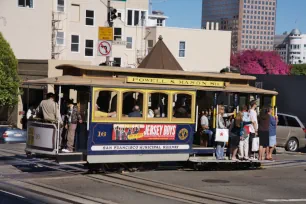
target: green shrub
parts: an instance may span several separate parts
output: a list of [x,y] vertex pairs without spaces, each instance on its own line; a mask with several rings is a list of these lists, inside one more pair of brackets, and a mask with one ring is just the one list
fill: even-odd
[[18,103],[19,90],[20,84],[21,86],[21,81],[18,75],[18,61],[15,56],[9,44],[4,38],[1,32],[0,33],[0,106],[13,106]]

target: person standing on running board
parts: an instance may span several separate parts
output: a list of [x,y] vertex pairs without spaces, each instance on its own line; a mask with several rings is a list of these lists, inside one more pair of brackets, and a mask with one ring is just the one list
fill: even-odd
[[[229,117],[235,114],[233,113],[235,112],[231,113],[224,113],[225,109],[224,106],[219,106],[218,111],[217,119],[218,125],[218,129],[227,129],[224,119],[224,118]],[[217,160],[225,160],[224,155],[224,149],[225,143],[223,142],[217,142],[216,145],[217,145],[216,150],[216,156]]]
[[[250,134],[249,139],[249,155],[252,155],[252,146],[253,140],[258,134],[258,118],[256,110],[257,106],[256,100],[252,100],[250,104],[250,112],[249,110],[250,120],[253,122],[249,127]],[[255,159],[257,158],[251,157],[251,159]]]

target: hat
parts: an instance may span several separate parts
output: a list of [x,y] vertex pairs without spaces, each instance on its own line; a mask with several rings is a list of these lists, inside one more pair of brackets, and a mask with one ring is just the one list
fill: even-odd
[[55,94],[51,92],[50,92],[48,93],[47,94],[47,98],[50,98],[55,96]]

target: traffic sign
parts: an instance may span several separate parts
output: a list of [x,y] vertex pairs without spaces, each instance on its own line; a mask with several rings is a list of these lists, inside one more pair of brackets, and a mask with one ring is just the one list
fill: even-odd
[[112,41],[99,41],[98,48],[98,56],[111,56],[112,52]]
[[111,27],[99,27],[98,34],[98,40],[114,41],[113,40],[113,28]]

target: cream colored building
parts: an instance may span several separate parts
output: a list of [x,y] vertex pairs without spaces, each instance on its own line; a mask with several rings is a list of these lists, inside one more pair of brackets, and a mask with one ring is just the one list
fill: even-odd
[[[107,0],[27,0],[18,0],[14,1],[10,0],[0,0],[0,13],[2,20],[0,18],[0,30],[11,45],[18,59],[47,59],[87,61],[94,65],[98,65],[106,60],[104,56],[98,56],[98,27],[108,27],[107,18]],[[136,67],[137,58],[141,58],[145,55],[144,40],[145,26],[148,16],[148,1],[130,0],[126,2],[112,1],[111,6],[117,9],[120,17],[114,22],[114,40],[112,51],[111,61],[116,60],[122,67]]]
[[221,69],[230,66],[231,32],[214,30],[190,29],[180,28],[162,27],[156,26],[158,27],[148,27],[147,30],[148,33],[146,38],[148,47],[147,48],[149,53],[152,44],[153,46],[158,40],[159,36],[163,36],[163,41],[180,64],[184,70],[190,71],[205,72],[220,72]]
[[[106,61],[106,57],[98,56],[98,28],[108,26],[107,21],[107,0],[11,0],[0,0],[0,30],[11,45],[18,59],[26,59],[45,60],[49,59],[82,61],[94,65],[98,65]],[[139,63],[144,57],[155,43],[159,36],[162,35],[166,44],[184,69],[191,71],[218,72],[224,67],[229,66],[230,60],[230,46],[231,42],[230,37],[231,33],[227,31],[175,28],[165,27],[167,18],[163,15],[159,20],[159,13],[149,15],[149,4],[148,0],[127,0],[126,2],[116,1],[111,1],[111,6],[117,9],[118,13],[118,17],[114,22],[114,39],[112,49],[112,54],[110,61],[123,67],[136,68]],[[150,27],[155,24],[157,27]]]

